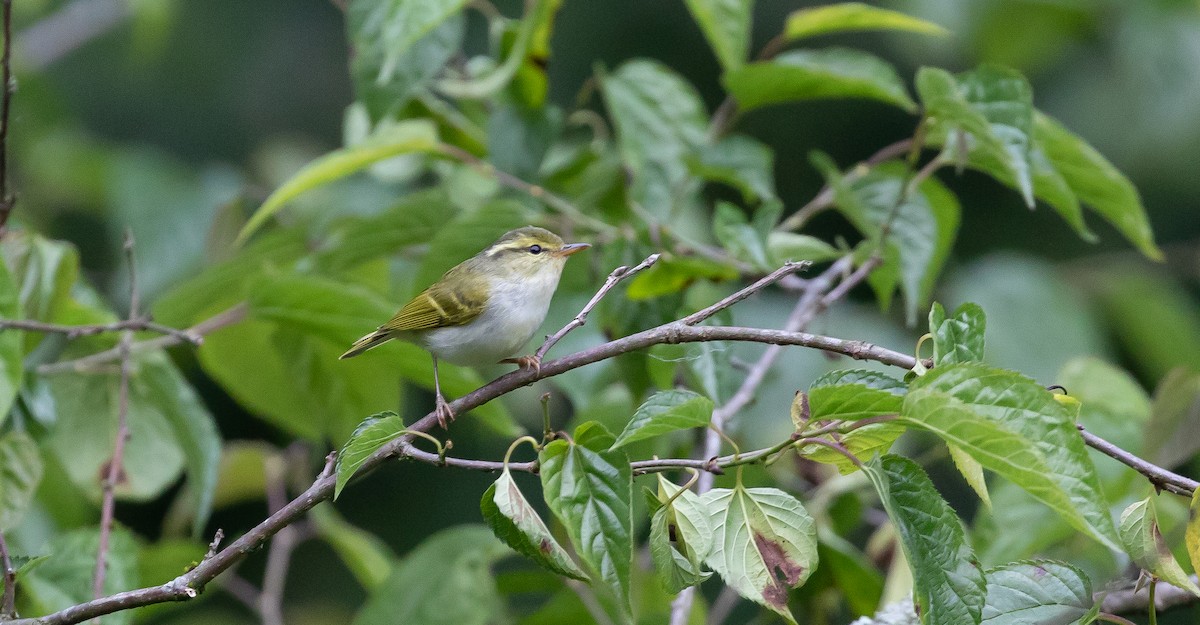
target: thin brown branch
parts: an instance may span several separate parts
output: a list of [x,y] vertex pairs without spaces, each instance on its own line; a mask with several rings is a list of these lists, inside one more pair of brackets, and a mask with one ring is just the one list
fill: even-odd
[[[777,229],[784,231],[798,231],[814,216],[832,207],[835,199],[834,190],[826,183],[810,201],[780,223]],[[882,148],[863,161],[861,165],[847,174],[847,179],[852,180],[866,173],[870,168],[892,159],[910,153],[915,139],[909,138],[888,145]]]
[[[124,480],[123,462],[125,446],[130,436],[128,424],[129,389],[131,370],[130,348],[134,331],[127,329],[122,334],[118,348],[120,352],[120,374],[118,408],[118,423],[112,453],[102,485],[102,504],[95,570],[93,580],[93,598],[98,599],[104,595],[104,585],[107,569],[107,560],[115,510],[115,491],[118,484]],[[132,233],[126,229],[124,246],[130,282],[129,319],[136,319],[140,304]]]
[[[121,358],[119,347],[71,360],[47,364],[38,367],[37,372],[42,375],[66,372],[87,372]],[[201,338],[220,329],[244,320],[248,312],[248,306],[244,303],[240,303],[196,324],[180,332],[184,334]],[[134,342],[130,347],[131,354],[157,349],[167,348],[188,342],[175,335],[170,334],[142,341]]]
[[9,218],[16,202],[15,195],[8,189],[8,141],[11,113],[11,100],[15,86],[11,71],[12,45],[12,0],[2,0],[3,41],[3,51],[0,57],[0,78],[3,82],[0,98],[0,236],[4,233]]
[[761,278],[753,284],[738,291],[709,306],[682,319],[679,323],[685,326],[693,326],[702,322],[722,311],[779,281],[784,277],[811,266],[811,261],[800,261],[798,262],[787,262],[780,268]]
[[1153,464],[1085,430],[1084,426],[1079,424],[1078,428],[1082,437],[1087,445],[1125,464],[1144,476],[1157,488],[1163,490],[1186,497],[1191,497],[1195,491],[1200,486],[1200,482],[1185,477]]
[[0,564],[3,568],[3,577],[4,584],[3,601],[0,605],[0,620],[12,618],[15,614],[15,593],[16,573],[13,567],[5,538],[2,532],[0,532]]
[[0,319],[0,330],[11,329],[35,332],[64,334],[70,339],[111,332],[118,332],[127,330],[156,332],[179,340],[177,341],[198,345],[202,343],[203,337],[190,330],[182,330],[156,323],[144,318],[128,319],[106,324],[82,325],[67,325],[48,323],[32,320]]
[[591,299],[569,323],[552,335],[548,336],[543,344],[535,353],[535,359],[540,362],[547,352],[568,333],[584,325],[589,314],[606,294],[621,281],[638,273],[654,264],[659,258],[661,254],[653,254],[632,268],[623,265],[612,271],[601,288],[594,295]]

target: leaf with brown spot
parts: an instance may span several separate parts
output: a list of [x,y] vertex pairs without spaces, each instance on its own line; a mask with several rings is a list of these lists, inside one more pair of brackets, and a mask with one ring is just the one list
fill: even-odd
[[733,489],[715,489],[701,496],[701,503],[709,512],[713,535],[713,546],[705,561],[739,594],[778,613],[791,623],[796,623],[787,607],[788,591],[803,584],[817,565],[817,545],[815,527],[812,519],[799,501],[782,491],[772,488],[745,488],[739,485]]
[[481,511],[485,520],[496,536],[514,550],[530,558],[545,568],[555,573],[587,582],[588,577],[575,563],[563,547],[556,541],[543,521],[521,492],[509,471],[505,469],[497,480],[485,492],[481,501]]

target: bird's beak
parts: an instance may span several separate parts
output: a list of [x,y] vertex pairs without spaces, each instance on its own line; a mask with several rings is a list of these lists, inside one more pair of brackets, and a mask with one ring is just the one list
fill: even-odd
[[591,247],[590,244],[584,243],[572,243],[570,244],[566,244],[561,247],[559,251],[559,255],[566,257]]

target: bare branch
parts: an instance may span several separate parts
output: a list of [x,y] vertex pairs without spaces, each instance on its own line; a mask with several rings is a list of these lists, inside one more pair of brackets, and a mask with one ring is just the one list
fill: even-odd
[[685,326],[693,326],[704,321],[721,311],[726,309],[777,282],[789,275],[807,268],[812,265],[810,261],[801,261],[799,262],[787,262],[780,268],[761,278],[754,283],[732,294],[713,304],[682,319],[679,323]]
[[203,337],[191,330],[181,330],[140,318],[138,319],[128,319],[107,324],[81,325],[65,325],[29,320],[0,319],[0,330],[11,329],[36,332],[65,334],[70,339],[104,333],[130,330],[135,331],[150,331],[173,337],[179,341],[197,345],[202,343]]
[[[131,371],[130,348],[134,331],[126,329],[122,334],[118,348],[120,352],[120,374],[118,408],[118,425],[113,447],[113,451],[102,486],[102,504],[95,570],[93,580],[93,599],[103,597],[109,547],[115,511],[115,488],[124,478],[123,463],[125,446],[130,436],[128,424],[129,388]],[[129,320],[137,318],[140,304],[132,233],[126,229],[124,249],[128,266],[130,285]]]
[[1199,486],[1200,482],[1182,476],[1144,460],[1085,430],[1084,426],[1078,425],[1079,432],[1087,445],[1125,464],[1146,477],[1155,487],[1179,495],[1190,498]]
[[[1103,612],[1118,614],[1141,612],[1148,608],[1150,599],[1148,588],[1144,587],[1134,587],[1112,591],[1096,593],[1094,600],[1100,604]],[[1155,593],[1154,602],[1157,610],[1162,611],[1177,606],[1195,602],[1197,598],[1191,592],[1163,581],[1159,580],[1157,589]],[[1191,575],[1191,581],[1197,582],[1197,575]]]
[[[130,3],[125,0],[72,0],[54,13],[29,27],[19,34],[19,53],[24,66],[34,71],[41,71],[68,54],[125,22],[131,16]],[[4,0],[7,5],[12,0]]]
[[547,337],[545,341],[535,354],[536,360],[540,361],[551,348],[567,334],[575,329],[584,325],[588,315],[605,295],[619,282],[653,265],[659,258],[661,254],[653,254],[631,269],[625,266],[619,267],[611,272],[604,284],[576,316],[565,326],[554,334]]
[[[73,360],[46,364],[38,367],[37,372],[42,375],[66,372],[85,372],[119,359],[120,353],[119,347]],[[242,321],[249,311],[246,303],[240,303],[190,327],[181,333],[201,338],[222,328]],[[171,347],[186,342],[175,335],[166,335],[130,344],[131,355],[145,351]]]

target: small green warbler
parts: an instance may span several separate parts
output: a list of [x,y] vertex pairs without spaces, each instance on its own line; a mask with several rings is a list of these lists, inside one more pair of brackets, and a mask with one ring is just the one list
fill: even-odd
[[394,338],[415,342],[430,352],[433,358],[437,417],[444,430],[454,415],[440,390],[437,367],[439,359],[459,365],[480,365],[502,362],[537,368],[540,364],[534,356],[511,358],[533,335],[545,319],[552,296],[558,285],[567,257],[591,246],[585,243],[565,244],[559,236],[542,228],[529,226],[507,232],[490,246],[446,272],[441,278],[407,303],[387,322],[354,343],[341,359],[353,357]]

